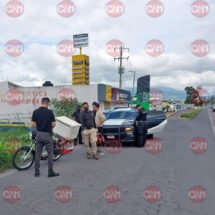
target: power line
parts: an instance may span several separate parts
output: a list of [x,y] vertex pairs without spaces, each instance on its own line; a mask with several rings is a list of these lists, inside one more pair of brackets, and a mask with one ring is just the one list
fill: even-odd
[[122,46],[119,48],[114,48],[114,50],[119,49],[120,51],[120,57],[114,57],[114,61],[117,60],[121,61],[120,62],[119,71],[119,88],[122,88],[122,76],[124,72],[124,68],[122,66],[123,59],[124,60],[126,59],[127,60],[129,59],[129,55],[128,57],[123,57],[123,50],[128,50],[129,52],[129,48],[123,48]]

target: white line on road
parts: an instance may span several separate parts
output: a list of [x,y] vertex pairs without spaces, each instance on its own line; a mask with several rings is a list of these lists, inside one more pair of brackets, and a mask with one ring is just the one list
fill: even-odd
[[10,175],[16,172],[15,170],[2,174],[0,174],[0,178],[4,177],[8,175]]
[[211,124],[214,136],[215,136],[215,127],[213,118],[212,118],[210,110],[208,110],[208,114],[210,119]]

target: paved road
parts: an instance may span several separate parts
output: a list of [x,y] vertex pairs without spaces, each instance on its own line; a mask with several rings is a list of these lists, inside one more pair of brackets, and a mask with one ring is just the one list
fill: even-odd
[[[215,199],[215,153],[214,134],[215,116],[204,109],[197,118],[191,121],[183,119],[178,119],[178,114],[170,118],[167,126],[164,132],[156,137],[156,142],[149,141],[145,149],[130,147],[123,148],[122,151],[117,154],[106,153],[99,161],[91,160],[86,160],[83,146],[78,146],[73,153],[64,157],[55,164],[55,169],[61,173],[61,176],[57,178],[47,178],[47,165],[45,160],[42,164],[40,178],[33,177],[33,168],[24,172],[17,172],[6,175],[0,176],[0,191],[1,195],[0,204],[0,214],[3,215],[50,215],[56,215],[60,214],[69,215],[98,215],[102,214],[107,215],[190,215],[214,215],[215,207],[214,201]],[[12,186],[19,190],[11,196],[9,191],[14,189]]]

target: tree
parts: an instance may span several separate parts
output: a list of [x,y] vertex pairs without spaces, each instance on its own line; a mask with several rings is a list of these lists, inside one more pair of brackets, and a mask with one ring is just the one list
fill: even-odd
[[52,87],[50,86],[54,86],[51,81],[45,81],[42,86],[47,86],[45,87],[49,86]]
[[62,116],[71,117],[72,114],[76,111],[78,104],[79,106],[79,101],[78,103],[77,99],[72,99],[64,98],[60,100],[54,99],[51,101],[51,105],[52,109],[54,112],[56,116]]
[[192,104],[192,97],[193,93],[195,90],[192,86],[188,86],[184,89],[186,92],[187,96],[185,102],[185,104]]
[[214,105],[215,103],[215,96],[213,94],[209,99],[208,103],[211,103],[209,104]]
[[201,98],[200,97],[198,90],[197,90],[193,87],[191,86],[186,87],[185,89],[187,96],[185,102],[185,104],[194,104],[196,106],[202,106],[203,102]]

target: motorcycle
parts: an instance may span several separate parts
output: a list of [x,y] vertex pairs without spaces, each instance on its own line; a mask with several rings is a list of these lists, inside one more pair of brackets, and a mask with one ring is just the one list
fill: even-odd
[[[35,152],[36,136],[36,132],[32,132],[31,144],[30,142],[30,144],[26,146],[22,146],[16,150],[13,156],[12,157],[12,163],[14,168],[20,171],[26,170],[30,168],[33,164],[35,160]],[[56,161],[60,159],[63,155],[68,154],[74,150],[74,144],[70,141],[63,138],[57,135],[53,137],[53,146],[54,148],[53,161]],[[45,160],[48,158],[48,154],[46,150],[44,148],[43,151],[41,155],[41,160]]]

